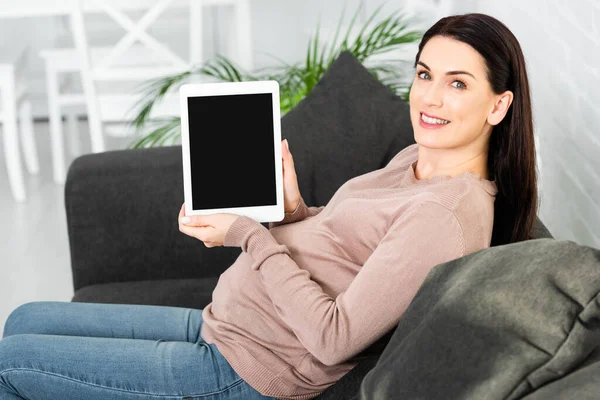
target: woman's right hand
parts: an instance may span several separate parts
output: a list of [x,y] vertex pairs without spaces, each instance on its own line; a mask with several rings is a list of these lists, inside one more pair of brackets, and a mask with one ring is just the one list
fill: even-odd
[[301,198],[296,173],[295,171],[293,158],[287,144],[287,139],[282,141],[282,152],[283,174],[284,196],[284,209],[286,213],[291,213],[296,210]]

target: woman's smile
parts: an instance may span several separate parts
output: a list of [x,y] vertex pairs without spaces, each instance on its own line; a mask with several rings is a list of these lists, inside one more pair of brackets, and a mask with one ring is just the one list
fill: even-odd
[[420,124],[423,128],[428,129],[438,129],[443,127],[449,124],[452,121],[442,120],[444,119],[433,118],[430,116],[424,113],[420,113],[420,119],[419,117]]

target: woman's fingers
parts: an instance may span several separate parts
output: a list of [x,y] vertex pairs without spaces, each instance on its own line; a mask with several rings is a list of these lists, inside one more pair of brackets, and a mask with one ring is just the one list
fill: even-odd
[[286,159],[291,165],[293,168],[293,157],[289,149],[289,145],[286,138]]
[[283,168],[284,194],[284,206],[285,212],[292,212],[297,206],[300,197],[297,176],[295,170],[293,157],[287,145],[287,139],[282,142]]
[[189,236],[197,239],[204,242],[212,242],[213,236],[213,232],[211,231],[212,227],[195,227],[188,226],[184,224],[179,224],[179,230],[183,233]]
[[294,164],[293,157],[291,153],[287,148],[285,143],[282,143],[283,150],[282,148],[283,167],[284,171],[286,171],[290,172],[294,171]]
[[206,235],[210,232],[207,230],[203,230],[207,227],[191,227],[181,223],[180,221],[181,217],[185,216],[185,203],[183,203],[181,208],[179,212],[178,219],[179,230],[183,233],[191,237],[193,237],[203,242],[204,245],[208,248],[216,247],[212,241],[208,241]]
[[195,237],[195,236],[190,228],[181,222],[181,218],[185,216],[185,203],[184,203],[181,208],[179,212],[178,218],[177,218],[179,229],[182,233],[184,233],[189,236]]
[[184,215],[184,210],[185,202],[180,209],[179,214],[177,218],[178,223],[180,231],[181,231],[182,226],[181,219],[185,214]]

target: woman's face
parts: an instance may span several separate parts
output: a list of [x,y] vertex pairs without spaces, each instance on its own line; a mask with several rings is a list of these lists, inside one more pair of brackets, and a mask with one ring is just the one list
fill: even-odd
[[[410,110],[415,139],[419,145],[430,148],[445,149],[474,146],[487,146],[493,125],[499,123],[506,112],[500,114],[492,112],[500,96],[494,94],[487,80],[485,62],[482,56],[470,46],[462,42],[442,36],[434,36],[425,44],[417,63],[415,76],[410,95]],[[428,119],[424,122],[422,118],[423,114],[445,121]]]

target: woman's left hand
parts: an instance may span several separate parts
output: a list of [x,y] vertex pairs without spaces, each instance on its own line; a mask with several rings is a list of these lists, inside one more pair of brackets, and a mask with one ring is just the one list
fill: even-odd
[[226,234],[229,228],[239,216],[235,214],[223,213],[204,215],[185,216],[185,202],[181,208],[178,218],[180,231],[189,236],[196,238],[204,243],[206,247],[210,247],[222,246]]

